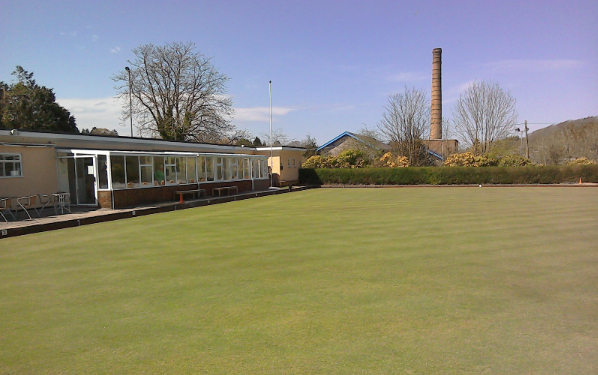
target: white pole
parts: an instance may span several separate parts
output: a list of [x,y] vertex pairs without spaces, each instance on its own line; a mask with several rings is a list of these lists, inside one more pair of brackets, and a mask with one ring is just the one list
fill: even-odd
[[271,169],[270,174],[270,184],[272,187],[273,177],[272,179],[273,171],[273,150],[272,125],[272,92],[271,85],[272,81],[270,79],[269,83],[269,87],[270,109],[269,115],[270,113],[270,165]]

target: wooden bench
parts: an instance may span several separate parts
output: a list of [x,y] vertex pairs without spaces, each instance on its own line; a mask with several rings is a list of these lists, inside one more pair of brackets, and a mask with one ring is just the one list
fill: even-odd
[[204,189],[192,189],[194,190],[176,191],[175,194],[175,201],[177,193],[179,196],[179,203],[184,203],[183,197],[186,195],[192,195],[194,199],[195,198],[200,198],[203,192],[204,196],[206,195],[206,190]]
[[224,191],[227,195],[229,192],[229,188],[227,187],[219,187],[221,188],[216,188],[212,189],[214,195],[215,197],[217,192],[218,196],[222,196],[222,194]]
[[214,196],[215,196],[217,192],[218,196],[222,196],[222,193],[226,193],[226,195],[229,195],[234,191],[235,194],[238,194],[238,187],[236,186],[230,186],[226,187],[214,188],[213,191]]

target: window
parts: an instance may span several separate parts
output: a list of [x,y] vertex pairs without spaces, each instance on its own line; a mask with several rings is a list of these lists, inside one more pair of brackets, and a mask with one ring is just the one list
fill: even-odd
[[196,183],[197,181],[196,159],[195,157],[189,157],[187,158],[186,159],[186,163],[187,179],[189,183]]
[[165,157],[165,182],[167,185],[176,183],[176,158],[174,157]]
[[222,163],[223,165],[222,157],[217,157],[215,158],[214,159],[214,164],[215,176],[214,180],[216,181],[220,181],[224,180]]
[[154,163],[154,185],[163,185],[165,184],[164,175],[164,157],[153,157]]
[[296,164],[296,160],[294,157],[293,159],[293,168],[297,168]]
[[127,188],[139,187],[140,183],[139,182],[139,156],[126,156],[125,161],[126,159],[126,168]]
[[206,157],[206,175],[207,181],[213,181],[215,180],[214,171],[214,160],[215,158],[210,157]]
[[248,158],[244,158],[243,161],[243,179],[247,179],[247,180],[251,178],[250,169],[250,159]]
[[259,178],[259,160],[255,159],[253,159],[252,162],[252,174],[253,178]]
[[228,180],[232,179],[231,178],[231,159],[229,158],[223,158],[223,179]]
[[97,157],[98,163],[99,177],[98,175],[99,182],[98,189],[107,189],[108,187],[107,161],[107,156],[105,155],[98,155]]
[[141,178],[141,184],[144,186],[151,186],[153,182],[153,161],[151,156],[140,156],[139,159]]
[[0,177],[23,177],[22,167],[22,163],[21,154],[0,154]]
[[288,158],[288,168],[291,168],[291,158]]
[[235,180],[238,179],[238,159],[236,158],[231,158],[230,161],[231,179]]
[[114,189],[125,188],[125,156],[110,156],[111,166],[111,172],[112,184]]
[[186,169],[186,158],[182,157],[177,157],[176,160],[176,170],[177,180],[176,180],[178,184],[186,184],[187,182]]

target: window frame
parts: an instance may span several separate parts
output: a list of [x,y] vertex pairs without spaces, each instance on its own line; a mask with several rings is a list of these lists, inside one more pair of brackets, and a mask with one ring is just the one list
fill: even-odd
[[[2,175],[0,175],[0,178],[13,178],[24,177],[23,164],[23,159],[21,153],[0,153],[0,156],[2,156],[2,159],[0,159],[0,168],[2,172]],[[6,175],[7,170],[5,166],[9,164],[13,164],[13,169],[9,172],[12,172],[8,175]],[[14,175],[11,173],[15,171],[15,166],[18,166],[19,175]],[[7,156],[14,157],[18,157],[18,160],[14,159],[10,160],[3,159]]]

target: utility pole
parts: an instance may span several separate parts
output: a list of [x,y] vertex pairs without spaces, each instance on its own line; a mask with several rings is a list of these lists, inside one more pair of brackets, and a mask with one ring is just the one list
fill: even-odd
[[270,108],[269,112],[270,122],[270,186],[273,186],[273,152],[272,147],[273,149],[272,128],[272,82],[270,79],[269,84],[269,90]]
[[524,131],[525,129],[526,143],[526,158],[529,159],[529,146],[528,135],[528,131],[527,120],[525,120],[525,125]]
[[129,67],[128,66],[124,68],[128,72],[129,82],[129,106],[130,111],[129,115],[130,119],[130,125],[131,137],[133,137],[133,130],[132,111],[132,91],[131,76],[131,72]]

